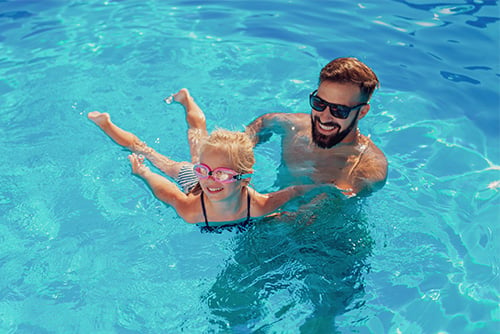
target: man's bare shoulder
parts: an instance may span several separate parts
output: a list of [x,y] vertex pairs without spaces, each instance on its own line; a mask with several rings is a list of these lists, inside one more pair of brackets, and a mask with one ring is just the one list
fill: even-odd
[[305,122],[310,122],[311,117],[310,114],[306,113],[277,113],[281,119],[288,120],[292,122],[302,122],[307,121]]
[[297,127],[301,127],[305,126],[310,127],[310,114],[304,113],[269,113],[271,114],[266,114],[268,119],[276,124],[278,124],[284,127],[294,126]]

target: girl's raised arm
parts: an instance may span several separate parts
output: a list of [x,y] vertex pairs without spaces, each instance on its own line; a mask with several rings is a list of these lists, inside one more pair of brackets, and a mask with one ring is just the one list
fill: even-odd
[[132,168],[132,173],[142,178],[148,185],[158,199],[174,207],[178,212],[182,203],[186,201],[187,195],[180,190],[176,185],[176,184],[164,177],[151,171],[143,162],[144,158],[135,154],[130,154],[129,158]]

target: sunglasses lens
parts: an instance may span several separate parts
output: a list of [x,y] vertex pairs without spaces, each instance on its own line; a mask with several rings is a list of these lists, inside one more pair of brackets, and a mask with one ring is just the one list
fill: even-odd
[[350,110],[349,108],[345,108],[344,106],[338,106],[338,105],[334,107],[335,106],[330,105],[330,112],[333,116],[341,119],[345,119],[348,117]]
[[311,96],[310,99],[310,105],[314,110],[318,111],[322,111],[326,108],[327,104],[324,103],[321,99],[316,96]]
[[357,108],[368,104],[366,103],[361,103],[353,107],[343,106],[345,105],[339,105],[325,101],[316,95],[317,90],[311,93],[309,101],[311,108],[319,112],[324,111],[326,107],[329,107],[330,114],[335,117],[341,119],[347,119],[351,111]]

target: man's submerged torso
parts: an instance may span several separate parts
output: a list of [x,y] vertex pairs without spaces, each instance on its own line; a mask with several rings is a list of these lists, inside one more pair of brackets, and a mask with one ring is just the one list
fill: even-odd
[[284,134],[282,138],[282,169],[287,169],[288,172],[281,171],[282,175],[287,177],[289,182],[301,182],[308,181],[308,183],[322,183],[349,182],[364,155],[368,153],[372,150],[373,144],[369,138],[359,134],[354,142],[345,144],[341,143],[329,149],[322,149],[312,142],[310,134],[310,129],[304,127],[300,129],[295,129]]

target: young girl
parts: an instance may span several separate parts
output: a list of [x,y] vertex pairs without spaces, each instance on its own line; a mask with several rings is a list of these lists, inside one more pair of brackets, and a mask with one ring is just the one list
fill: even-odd
[[[122,129],[112,123],[109,114],[96,111],[89,113],[88,117],[118,144],[135,152],[129,156],[133,173],[144,179],[158,199],[174,207],[178,214],[188,223],[199,223],[206,227],[248,223],[252,217],[260,217],[268,215],[293,198],[303,194],[313,186],[307,185],[293,186],[268,194],[262,194],[249,187],[250,180],[254,163],[253,144],[245,133],[225,130],[217,130],[207,135],[205,117],[186,89],[182,89],[172,97],[184,106],[189,127],[188,136],[193,163],[174,161],[150,148],[133,134]],[[180,184],[183,188],[184,192],[179,189],[176,184],[164,177],[151,171],[143,162],[143,155],[157,167]]]

